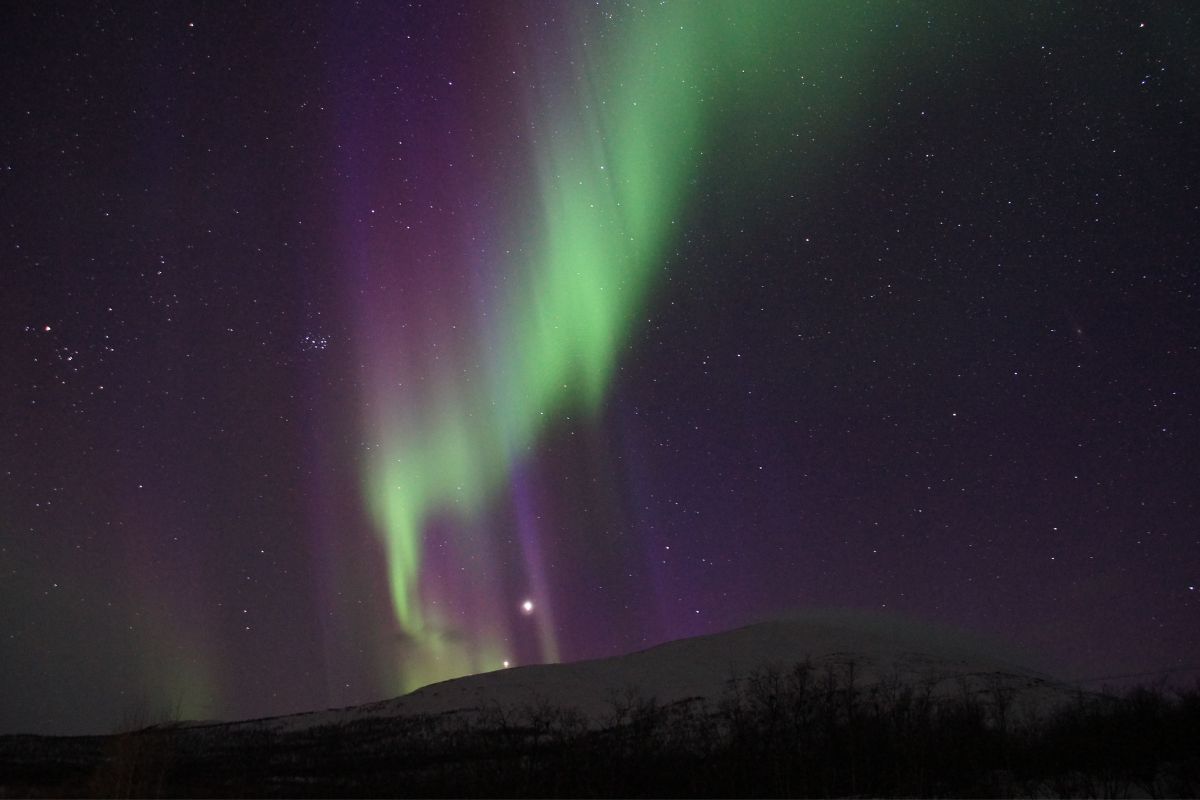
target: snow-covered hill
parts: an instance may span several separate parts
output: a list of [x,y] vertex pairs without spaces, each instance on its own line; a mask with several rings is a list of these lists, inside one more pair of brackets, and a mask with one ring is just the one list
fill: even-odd
[[[526,666],[446,681],[391,700],[350,708],[231,723],[189,723],[102,737],[0,737],[0,796],[66,796],[144,794],[215,796],[1033,796],[1196,796],[1196,695],[1177,699],[1151,692],[1076,704],[1077,689],[1026,668],[995,648],[969,643],[969,637],[884,617],[827,613],[753,625],[719,634],[675,641],[625,656],[557,665]],[[1030,712],[1050,712],[1065,703],[1061,713],[1022,725]]]
[[760,623],[726,632],[675,641],[628,655],[573,663],[522,666],[440,682],[393,699],[350,708],[302,714],[244,723],[291,730],[376,717],[419,715],[473,714],[496,708],[516,710],[542,705],[576,709],[595,725],[609,719],[616,705],[633,697],[666,705],[699,697],[715,706],[730,689],[731,681],[765,669],[789,670],[798,663],[810,662],[819,681],[831,671],[844,682],[853,663],[855,685],[866,690],[882,682],[912,686],[940,697],[960,696],[965,690],[990,700],[1000,689],[1010,696],[1015,713],[1043,711],[1075,696],[1074,687],[1011,661],[994,650],[951,633],[890,618],[838,613]]

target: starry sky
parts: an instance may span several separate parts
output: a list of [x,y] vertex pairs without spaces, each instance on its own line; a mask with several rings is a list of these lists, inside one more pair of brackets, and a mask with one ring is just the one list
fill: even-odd
[[1061,676],[1081,678],[1200,669],[1200,405],[1199,16],[1183,2],[548,2],[359,2],[296,4],[34,4],[4,13],[0,191],[0,732],[103,733],[140,714],[235,719],[373,701],[449,677],[513,665],[613,655],[801,609],[846,607],[917,616],[1002,640]]

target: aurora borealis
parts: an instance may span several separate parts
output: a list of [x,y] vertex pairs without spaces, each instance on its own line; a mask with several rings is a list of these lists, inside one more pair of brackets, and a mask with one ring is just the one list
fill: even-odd
[[[468,553],[495,551],[486,519],[501,491],[523,504],[520,471],[550,420],[577,413],[591,419],[601,410],[619,352],[648,299],[676,220],[684,215],[684,188],[713,129],[732,126],[727,95],[746,94],[751,108],[778,105],[758,98],[799,90],[814,43],[839,21],[796,4],[655,5],[617,18],[569,9],[562,49],[577,55],[566,64],[533,59],[538,91],[519,92],[514,104],[528,109],[528,174],[502,179],[484,174],[462,192],[512,201],[519,215],[488,208],[477,223],[478,252],[429,256],[439,282],[437,295],[406,304],[407,284],[377,291],[412,254],[402,241],[366,242],[355,248],[369,263],[362,337],[383,345],[364,354],[371,372],[364,401],[367,434],[379,443],[366,467],[366,495],[386,553],[395,618],[410,646],[401,659],[402,685],[410,689],[440,678],[488,669],[513,657],[501,642],[510,639],[494,600],[502,596],[490,556],[469,559]],[[527,509],[518,512],[523,574],[538,596],[539,660],[559,659],[536,524]],[[422,571],[427,527],[439,514],[449,517],[443,530],[471,577],[468,585],[450,591]],[[440,637],[457,605],[470,631],[464,640],[451,646]],[[439,184],[443,166],[423,168],[422,179]],[[411,318],[430,320],[415,337],[407,326]],[[461,235],[452,223],[446,237]]]
[[520,664],[611,655],[804,607],[890,608],[998,636],[1076,677],[1198,667],[1195,524],[1197,342],[1195,269],[1195,21],[1166,2],[1104,8],[1030,2],[967,10],[951,2],[315,3],[284,11],[137,8],[27,11],[14,24],[3,168],[7,261],[0,299],[7,336],[0,407],[0,611],[4,730],[108,730],[139,708],[200,718],[255,716],[376,700],[448,677]]

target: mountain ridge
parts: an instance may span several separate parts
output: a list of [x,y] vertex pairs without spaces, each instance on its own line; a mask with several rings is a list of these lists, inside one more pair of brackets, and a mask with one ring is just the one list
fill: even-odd
[[490,710],[512,711],[544,705],[576,711],[592,726],[602,725],[618,704],[635,699],[664,706],[690,699],[715,704],[737,687],[739,679],[769,670],[784,675],[800,664],[809,664],[814,677],[851,677],[859,687],[909,687],[939,697],[1002,692],[1021,713],[1042,713],[1078,695],[1079,687],[1018,662],[997,647],[968,634],[893,616],[838,612],[801,615],[758,622],[721,632],[665,642],[627,654],[565,663],[523,665],[436,682],[396,697],[355,706],[256,719],[211,724],[266,727],[282,730],[341,724],[368,718],[463,715],[480,716]]

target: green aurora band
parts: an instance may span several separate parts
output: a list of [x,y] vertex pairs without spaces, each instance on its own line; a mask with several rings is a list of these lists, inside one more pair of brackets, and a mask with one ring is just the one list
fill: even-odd
[[[509,657],[504,634],[510,612],[486,566],[488,544],[481,519],[552,419],[574,412],[593,416],[602,406],[619,353],[649,302],[666,251],[684,220],[690,182],[707,159],[706,148],[737,147],[723,157],[737,169],[725,182],[735,190],[756,192],[775,170],[796,174],[794,163],[778,164],[798,136],[836,140],[839,123],[866,102],[867,60],[881,29],[892,29],[902,14],[893,6],[884,17],[865,3],[710,1],[646,5],[606,19],[593,10],[577,20],[572,66],[557,65],[557,78],[529,101],[535,131],[536,199],[512,206],[536,212],[498,222],[506,240],[526,243],[511,249],[509,262],[487,266],[506,275],[487,321],[479,321],[471,358],[424,374],[420,392],[399,395],[390,380],[370,397],[372,440],[380,442],[365,468],[365,495],[386,554],[393,612],[406,643],[398,667],[400,691],[466,673],[495,668]],[[452,640],[439,632],[455,626],[441,606],[422,601],[422,532],[434,517],[455,519],[465,547],[484,554],[475,562],[474,591],[492,601],[475,603],[472,641]],[[543,659],[558,659],[552,616],[543,599],[537,620]]]

